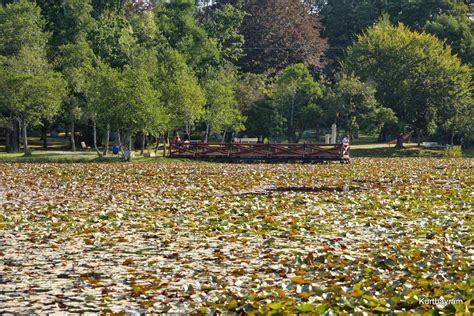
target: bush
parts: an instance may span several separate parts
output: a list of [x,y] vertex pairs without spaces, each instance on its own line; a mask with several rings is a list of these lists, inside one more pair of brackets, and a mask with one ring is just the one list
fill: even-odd
[[458,158],[462,157],[462,151],[461,146],[449,146],[450,147],[446,147],[444,150],[443,156],[446,158]]

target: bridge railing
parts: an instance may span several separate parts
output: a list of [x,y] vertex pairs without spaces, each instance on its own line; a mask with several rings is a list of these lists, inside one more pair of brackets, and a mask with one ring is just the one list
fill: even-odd
[[241,159],[279,159],[296,160],[300,159],[305,160],[350,160],[350,146],[346,144],[254,144],[232,143],[220,144],[198,143],[182,143],[178,144],[172,144],[170,148],[170,157],[183,158],[218,158]]

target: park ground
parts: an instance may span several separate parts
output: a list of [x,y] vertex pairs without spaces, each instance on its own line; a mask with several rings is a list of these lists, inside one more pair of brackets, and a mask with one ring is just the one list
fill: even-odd
[[[5,148],[0,145],[0,162],[55,162],[59,163],[64,162],[75,162],[79,163],[92,162],[117,162],[122,161],[118,155],[113,156],[109,150],[108,156],[99,158],[94,150],[89,148],[85,150],[78,149],[75,153],[67,149],[69,145],[68,138],[63,136],[53,137],[48,137],[48,148],[46,151],[42,146],[43,142],[37,137],[29,137],[30,148],[33,150],[32,155],[26,156],[22,153],[5,153]],[[406,143],[404,149],[400,150],[395,148],[394,144],[382,143],[377,143],[375,136],[362,136],[351,144],[351,156],[356,158],[367,157],[375,158],[414,157],[440,158],[444,156],[444,150],[433,150],[420,147],[415,143]],[[161,162],[169,160],[163,158],[163,150],[158,150],[155,158],[145,158],[140,155],[138,151],[135,152],[135,162]],[[470,158],[474,158],[474,148],[467,148],[462,151],[463,157]],[[152,144],[147,152],[153,152],[155,146]]]
[[[407,311],[418,314],[443,312],[450,313],[474,312],[473,297],[474,278],[472,264],[474,258],[473,189],[473,159],[418,158],[355,158],[352,164],[232,164],[179,161],[163,159],[107,163],[0,163],[0,312],[21,313],[84,312],[156,312],[211,313],[215,311],[273,314],[282,313],[335,313]],[[423,298],[456,300],[447,306],[425,304]]]

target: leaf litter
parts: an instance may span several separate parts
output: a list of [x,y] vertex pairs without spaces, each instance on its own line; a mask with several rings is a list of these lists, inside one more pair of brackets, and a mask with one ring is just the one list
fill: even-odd
[[[317,314],[402,311],[421,313],[438,311],[448,313],[472,312],[474,279],[472,265],[474,257],[473,222],[473,161],[468,159],[407,158],[403,159],[358,159],[351,165],[248,164],[234,165],[204,163],[128,164],[0,164],[0,313],[106,312],[146,313],[151,312],[182,313],[245,313],[252,314],[313,313]],[[420,304],[419,299],[424,297],[462,300],[464,304],[437,306]]]

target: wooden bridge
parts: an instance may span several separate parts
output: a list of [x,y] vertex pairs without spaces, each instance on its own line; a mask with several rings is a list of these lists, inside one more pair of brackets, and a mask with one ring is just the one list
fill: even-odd
[[250,144],[236,143],[220,144],[198,143],[181,143],[179,144],[172,144],[170,148],[170,157],[175,158],[207,159],[214,160],[254,160],[277,161],[325,162],[330,161],[338,161],[342,163],[350,163],[350,146],[346,144]]

